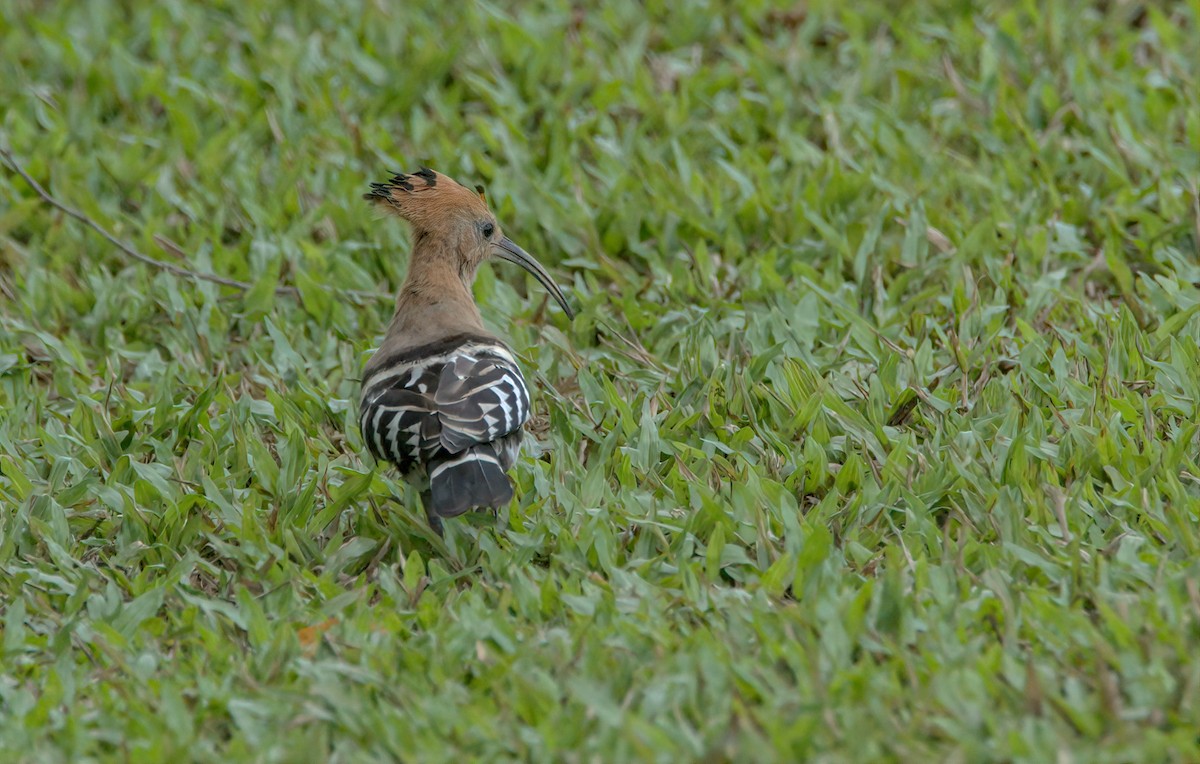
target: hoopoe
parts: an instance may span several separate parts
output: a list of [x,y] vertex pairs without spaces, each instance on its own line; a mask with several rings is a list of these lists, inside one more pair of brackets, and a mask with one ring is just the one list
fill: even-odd
[[414,242],[406,279],[396,298],[395,312],[382,343],[364,367],[361,384],[360,427],[367,446],[376,458],[395,464],[407,479],[426,482],[422,495],[431,528],[442,533],[442,518],[454,517],[474,508],[499,507],[509,502],[514,492],[506,474],[518,455],[523,427],[531,412],[527,385],[510,349],[484,327],[471,288],[479,265],[493,255],[517,264],[533,274],[573,319],[573,313],[558,285],[532,256],[504,236],[478,185],[476,194],[441,173],[424,168],[413,174],[400,173],[383,183],[373,183],[363,198],[407,220],[413,228]]

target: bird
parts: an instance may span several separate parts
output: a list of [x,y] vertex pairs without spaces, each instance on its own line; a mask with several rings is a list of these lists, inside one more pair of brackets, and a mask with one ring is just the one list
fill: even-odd
[[428,524],[440,537],[444,521],[473,509],[496,508],[507,505],[515,493],[507,474],[518,456],[523,429],[531,410],[529,389],[511,347],[485,328],[471,289],[479,266],[494,257],[515,263],[534,275],[572,320],[575,314],[561,289],[535,258],[504,235],[480,185],[471,190],[447,176],[423,166],[414,173],[397,172],[386,182],[372,183],[362,198],[408,222],[413,230],[412,247],[406,277],[396,297],[394,313],[381,343],[366,363],[361,376],[359,425],[366,447],[376,459],[394,465],[406,480],[420,488]]

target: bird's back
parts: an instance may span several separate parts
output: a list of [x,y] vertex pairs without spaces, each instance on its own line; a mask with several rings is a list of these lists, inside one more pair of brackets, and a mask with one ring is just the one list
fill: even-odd
[[497,339],[482,334],[462,333],[415,347],[378,351],[364,369],[360,407],[360,425],[366,445],[377,458],[393,463],[408,475],[424,473],[428,478],[427,509],[431,519],[451,517],[476,507],[496,507],[507,503],[514,493],[506,474],[518,454],[522,426],[529,417],[530,403],[525,381],[510,350]]

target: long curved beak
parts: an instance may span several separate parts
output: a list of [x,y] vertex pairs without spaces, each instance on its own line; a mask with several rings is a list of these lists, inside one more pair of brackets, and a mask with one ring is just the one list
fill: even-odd
[[573,319],[575,314],[569,305],[563,293],[543,267],[532,256],[505,236],[495,245],[499,257],[520,266],[532,274],[547,290],[561,306],[569,319]]

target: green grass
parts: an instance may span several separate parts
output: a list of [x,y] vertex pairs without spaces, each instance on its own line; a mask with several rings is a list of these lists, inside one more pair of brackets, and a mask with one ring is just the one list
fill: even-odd
[[[140,264],[47,204],[6,166],[0,184],[0,761],[711,761],[1196,762],[1200,752],[1200,2],[810,2],[801,6],[711,2],[513,3],[254,1],[231,3],[0,0],[0,142],[52,193],[152,257],[255,284],[249,292],[188,280]],[[390,302],[344,291],[390,292],[404,275],[409,232],[360,201],[368,182],[424,164],[486,188],[508,234],[552,268],[582,311],[572,324],[519,269],[486,267],[476,287],[487,320],[518,349],[535,397],[537,443],[513,470],[519,496],[507,511],[450,524],[444,544],[430,537],[410,488],[367,458],[355,422],[358,372],[389,317]]]

